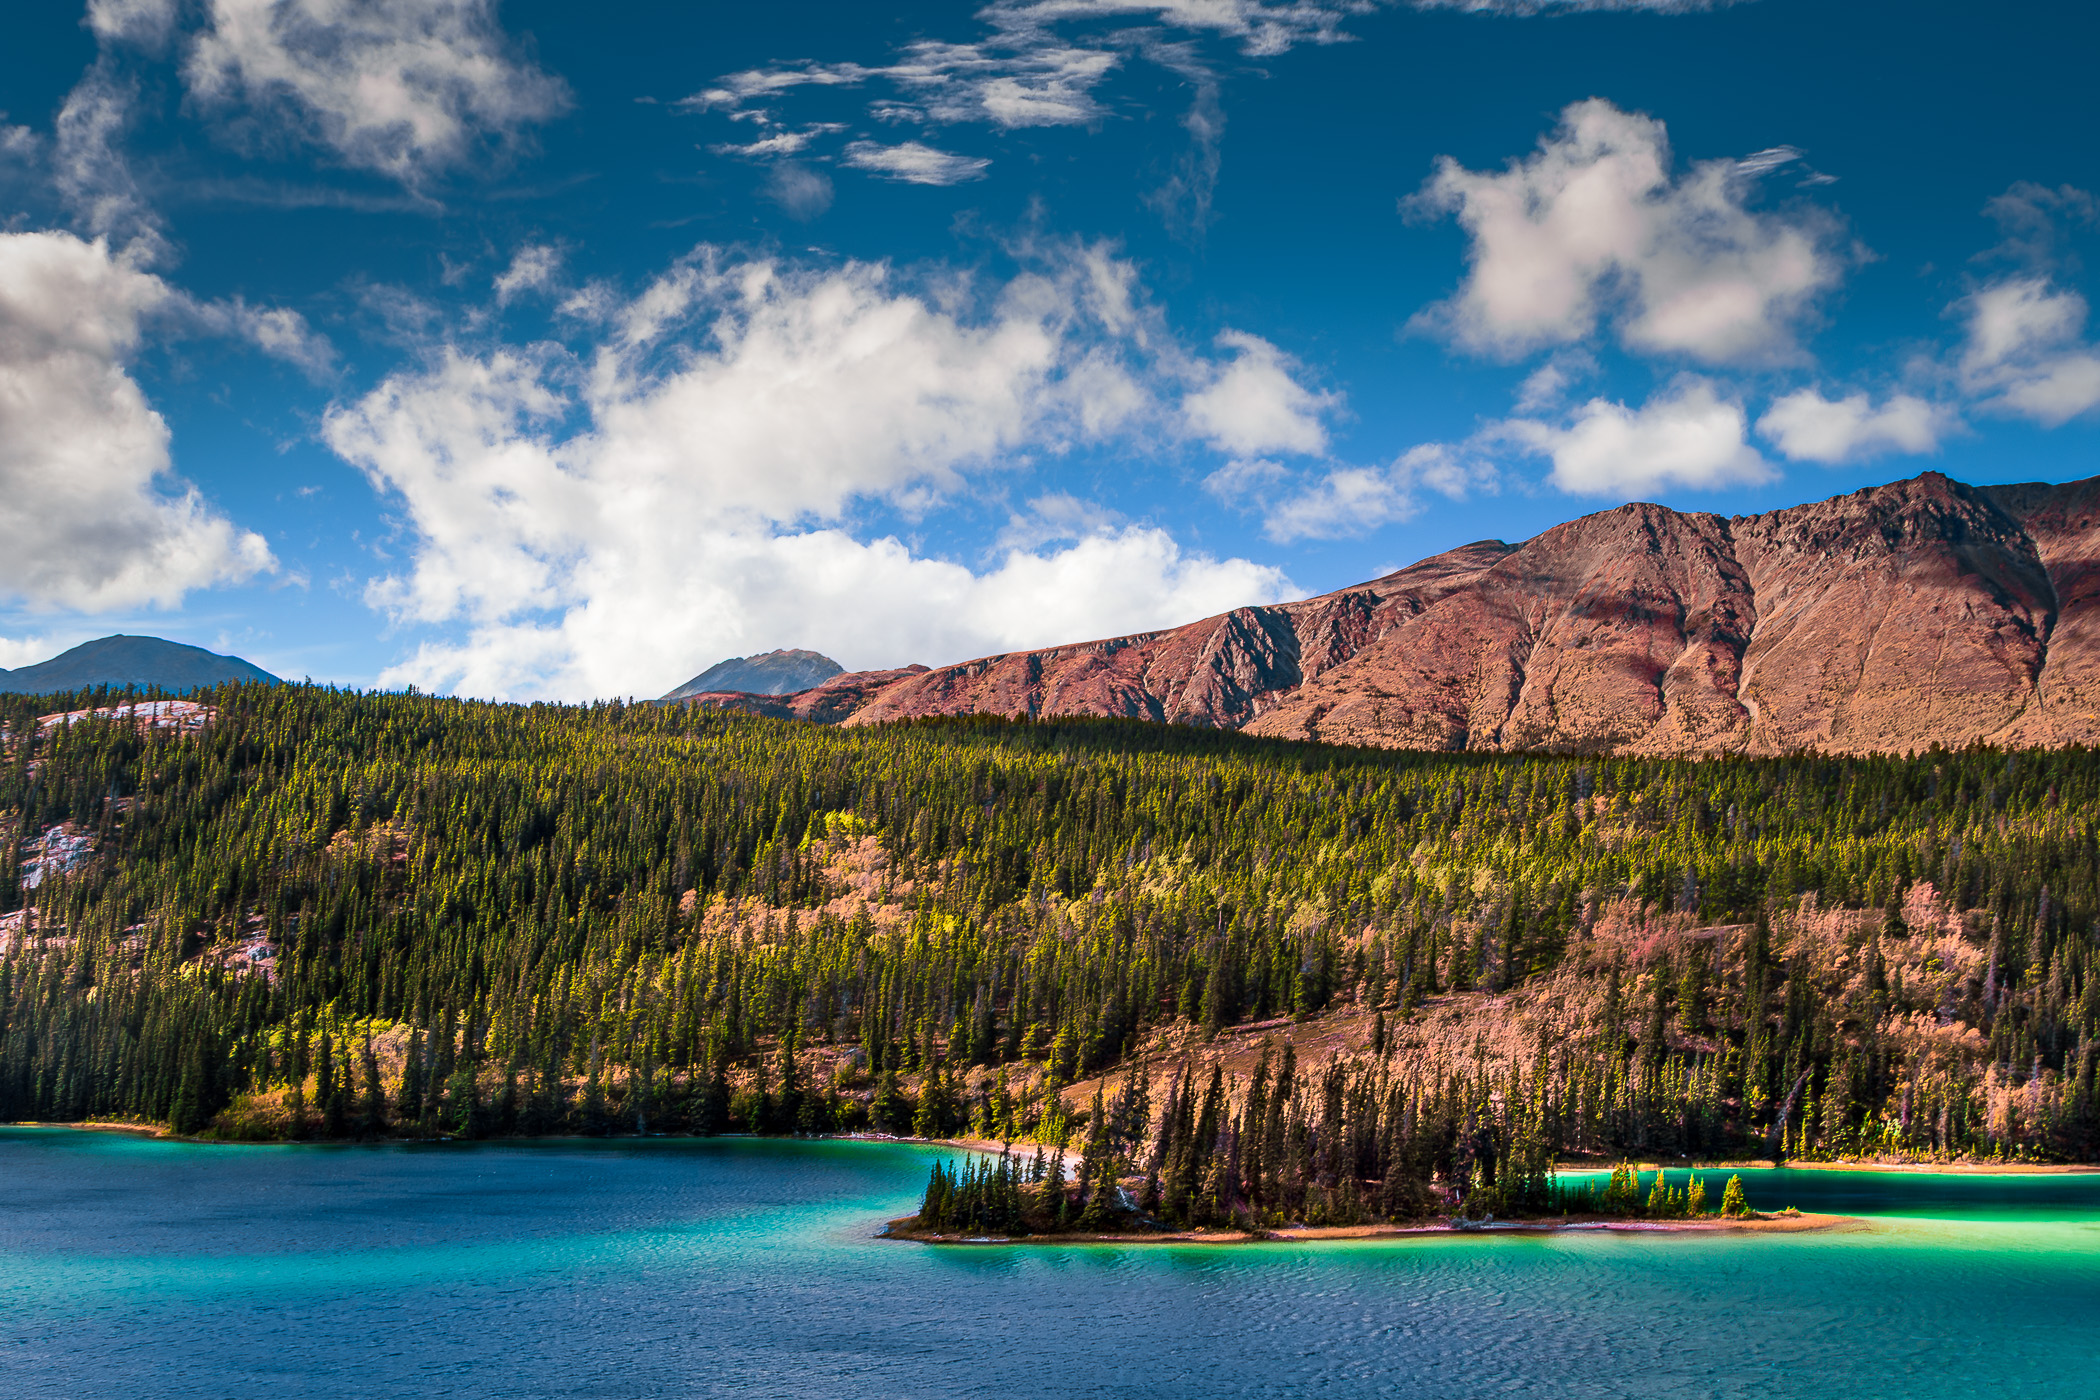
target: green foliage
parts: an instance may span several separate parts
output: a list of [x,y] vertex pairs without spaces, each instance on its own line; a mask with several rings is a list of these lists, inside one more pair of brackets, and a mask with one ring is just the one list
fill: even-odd
[[[1553,1209],[1573,1215],[1666,1220],[1707,1218],[1711,1213],[1704,1179],[1691,1172],[1684,1187],[1671,1187],[1666,1172],[1658,1171],[1643,1195],[1642,1174],[1628,1163],[1615,1166],[1607,1183],[1601,1189],[1591,1183],[1555,1187],[1552,1193]],[[1729,1204],[1732,1199],[1738,1216],[1749,1213],[1739,1178],[1732,1176],[1724,1193],[1722,1214],[1730,1214]]]
[[1003,1152],[996,1160],[966,1159],[959,1171],[952,1163],[934,1163],[917,1221],[927,1229],[955,1229],[974,1235],[1028,1233],[1028,1186],[1041,1182],[1043,1167],[1039,1153],[1032,1172],[1009,1154]]
[[[292,686],[214,691],[215,721],[193,733],[98,720],[40,728],[40,711],[110,703],[109,694],[1,698],[0,835],[15,853],[63,823],[95,842],[94,858],[24,889],[16,862],[0,859],[0,1119],[138,1118],[243,1136],[965,1129],[975,1122],[1062,1145],[1078,1119],[1053,1089],[1112,1069],[1161,1029],[1226,1036],[1251,1022],[1375,1012],[1379,1054],[1299,1068],[1285,1055],[1249,1083],[1185,1073],[1135,1123],[1086,1117],[1090,1162],[1058,1209],[1084,1212],[1122,1172],[1171,1220],[1398,1218],[1448,1206],[1520,1214],[1547,1199],[1556,1154],[1877,1153],[2091,1159],[2100,1145],[2093,1081],[2100,1050],[2100,759],[2084,750],[1716,761],[1355,751],[1128,721],[958,719],[847,729],[645,706],[514,706]],[[1476,1059],[1408,1039],[1421,1007],[1537,988],[1574,969],[1596,997],[1573,1034]],[[1704,929],[1661,953],[1599,954],[1600,911],[1624,906]],[[857,1055],[855,1087],[806,1075],[797,1055]],[[848,850],[876,871],[872,918],[837,874]],[[1904,901],[1929,880],[1955,931],[1918,924]],[[970,1075],[1027,1069],[996,1113]]]

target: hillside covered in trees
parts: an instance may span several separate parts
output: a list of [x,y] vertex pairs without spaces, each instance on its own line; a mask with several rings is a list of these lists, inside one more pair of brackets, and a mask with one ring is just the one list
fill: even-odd
[[1068,1147],[1088,1164],[1072,1209],[1113,1181],[1142,1177],[1162,1219],[1407,1217],[1467,1196],[1517,1209],[1543,1198],[1552,1162],[1574,1155],[2100,1158],[2093,1079],[2100,1011],[2100,757],[2084,749],[1742,760],[1449,755],[1335,748],[1130,721],[943,719],[852,729],[650,706],[516,706],[302,687],[230,686],[140,714],[106,694],[1,699],[0,834],[17,858],[0,862],[0,1120],[140,1119],[227,1138],[745,1131],[966,1134]]

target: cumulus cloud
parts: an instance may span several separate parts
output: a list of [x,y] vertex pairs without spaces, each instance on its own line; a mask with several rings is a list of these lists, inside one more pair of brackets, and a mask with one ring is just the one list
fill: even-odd
[[557,116],[570,102],[565,85],[517,55],[495,21],[493,0],[209,0],[205,26],[190,47],[184,75],[193,101],[209,111],[246,114],[234,129],[241,138],[258,143],[288,128],[331,150],[349,166],[373,170],[412,185],[468,159],[476,150],[513,143],[526,128]]
[[1339,406],[1335,396],[1307,389],[1294,374],[1295,365],[1282,351],[1264,339],[1235,330],[1221,333],[1217,343],[1235,357],[1218,370],[1208,384],[1183,398],[1183,411],[1195,433],[1223,451],[1247,457],[1268,453],[1316,454],[1325,451],[1328,439],[1323,415]]
[[997,564],[983,570],[922,556],[894,538],[859,541],[845,527],[860,502],[926,508],[979,474],[1016,470],[1025,456],[1174,422],[1154,383],[1175,369],[1143,357],[1127,268],[1097,250],[1078,250],[1012,279],[984,304],[933,303],[874,265],[811,271],[698,256],[606,313],[604,343],[585,357],[541,349],[451,350],[329,413],[326,441],[398,501],[414,541],[411,567],[372,586],[371,600],[406,622],[447,626],[454,635],[427,643],[388,679],[505,696],[660,692],[710,660],[793,638],[857,665],[934,661],[1190,618],[1289,589],[1279,573],[1247,562],[1187,554],[1161,530],[1119,526],[1075,503],[1039,500]]
[[1726,160],[1702,161],[1675,178],[1664,124],[1597,98],[1570,105],[1535,153],[1494,172],[1472,171],[1446,156],[1410,208],[1455,216],[1471,238],[1469,274],[1457,294],[1417,320],[1477,352],[1510,356],[1588,339],[1608,316],[1627,348],[1717,363],[1780,359],[1795,350],[1794,326],[1841,274],[1845,260],[1832,247],[1833,224],[1821,213],[1764,214],[1747,207],[1758,165]]
[[1966,339],[1956,367],[1961,386],[1977,399],[1980,410],[2022,417],[2053,428],[2100,405],[2100,349],[2082,337],[2089,306],[2080,294],[2057,286],[2040,274],[2011,277],[1986,286],[1955,306],[1966,325]]
[[1893,394],[1877,407],[1862,390],[1836,400],[1826,398],[1818,388],[1804,388],[1777,398],[1757,422],[1757,432],[1788,458],[1835,465],[1896,452],[1915,454],[1930,453],[1960,421],[1952,409],[1909,394]]
[[248,578],[276,566],[262,537],[236,528],[170,471],[169,431],[126,368],[139,345],[142,321],[177,299],[163,281],[111,252],[107,245],[58,232],[0,233],[0,540],[0,592],[33,607],[98,612],[144,604],[173,606],[191,589]]
[[889,147],[868,140],[848,144],[842,160],[850,167],[867,170],[902,182],[939,186],[953,185],[982,178],[990,163],[988,159],[967,157],[939,150],[913,140]]
[[1747,418],[1741,403],[1722,396],[1710,380],[1686,375],[1637,409],[1603,398],[1591,399],[1562,423],[1517,418],[1498,425],[1494,434],[1552,462],[1551,484],[1574,495],[1635,496],[1668,488],[1711,489],[1769,481],[1776,473],[1747,439]]

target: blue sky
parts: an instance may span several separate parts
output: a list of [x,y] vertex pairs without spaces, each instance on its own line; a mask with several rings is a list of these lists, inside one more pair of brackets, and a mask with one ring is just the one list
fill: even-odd
[[2100,472],[2100,329],[2088,314],[2100,241],[2100,87],[2090,80],[2100,18],[2071,3],[1981,12],[1946,4],[1005,0],[989,5],[566,5],[509,0],[37,0],[10,13],[0,89],[0,666],[113,631],[149,632],[238,653],[287,676],[521,698],[659,693],[726,655],[809,645],[855,667],[934,662],[1156,626],[1350,583],[1475,538],[1521,539],[1567,517],[1638,498],[1727,514],[1775,508],[1934,468],[1969,481],[2070,480]]

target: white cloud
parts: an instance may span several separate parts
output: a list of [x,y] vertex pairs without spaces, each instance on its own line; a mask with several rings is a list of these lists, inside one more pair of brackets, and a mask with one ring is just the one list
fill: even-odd
[[1746,438],[1748,420],[1740,403],[1721,397],[1709,380],[1687,375],[1638,409],[1600,398],[1589,400],[1565,424],[1513,418],[1491,432],[1553,462],[1550,481],[1571,495],[1636,496],[1668,488],[1712,489],[1771,480],[1776,474]]
[[1248,457],[1274,452],[1314,455],[1327,449],[1327,432],[1322,416],[1339,405],[1336,396],[1311,391],[1297,381],[1292,360],[1268,341],[1242,332],[1228,330],[1219,335],[1218,344],[1235,355],[1206,386],[1186,396],[1182,408],[1194,432],[1227,453]]
[[1952,409],[1908,394],[1894,394],[1876,408],[1863,390],[1836,400],[1826,399],[1818,388],[1805,388],[1776,399],[1757,424],[1757,432],[1789,459],[1815,461],[1832,465],[1875,457],[1891,451],[1917,455],[1934,451],[1943,437],[1958,427],[1959,421]]
[[607,342],[584,360],[550,350],[452,351],[329,413],[326,440],[400,503],[414,540],[411,568],[374,586],[369,597],[404,621],[448,627],[388,678],[492,695],[658,693],[713,659],[789,642],[820,647],[853,666],[939,660],[1183,619],[1288,589],[1280,574],[1247,562],[1185,554],[1163,531],[1116,526],[1070,501],[1036,502],[1035,539],[1075,538],[1048,554],[1013,548],[988,572],[920,556],[892,537],[862,543],[842,527],[857,502],[926,508],[982,473],[1018,470],[1027,457],[1174,422],[1155,385],[1181,371],[1141,348],[1155,328],[1130,298],[1130,270],[1097,250],[1074,250],[1010,281],[986,302],[934,304],[865,264],[815,272],[697,257],[607,313]]
[[262,537],[236,528],[170,472],[168,429],[125,367],[139,344],[141,319],[178,301],[167,285],[96,243],[58,232],[0,233],[0,540],[0,592],[34,607],[98,612],[150,603],[173,607],[189,589],[247,578],[276,566]]
[[709,149],[717,154],[764,160],[781,158],[799,153],[820,137],[840,132],[846,129],[842,123],[812,123],[796,129],[775,129],[769,135],[744,143],[724,143],[712,145]]
[[1301,489],[1280,499],[1266,500],[1265,536],[1281,544],[1298,540],[1360,537],[1384,526],[1413,518],[1422,509],[1421,492],[1428,489],[1453,500],[1462,500],[1476,490],[1495,491],[1499,477],[1491,462],[1476,452],[1472,445],[1420,444],[1383,468],[1343,466],[1329,470]]
[[415,185],[434,172],[461,164],[484,143],[504,144],[566,109],[569,99],[564,84],[515,55],[495,20],[492,0],[209,0],[207,25],[190,49],[184,73],[193,99],[208,110],[246,108],[250,117],[237,134],[258,142],[290,128],[335,151],[344,162]]
[[1830,249],[1831,222],[1819,213],[1779,216],[1747,208],[1750,178],[1741,162],[1701,161],[1676,180],[1663,124],[1593,98],[1570,105],[1536,152],[1498,172],[1472,172],[1446,156],[1411,207],[1455,216],[1471,237],[1470,272],[1458,293],[1417,320],[1476,351],[1506,355],[1585,340],[1609,314],[1623,343],[1633,350],[1724,362],[1783,358],[1794,350],[1794,325],[1842,272],[1842,259]]
[[552,285],[562,262],[562,250],[550,245],[528,244],[518,250],[508,268],[494,279],[492,286],[499,305],[507,304],[526,291],[543,291]]
[[2078,293],[2058,288],[2044,275],[2011,277],[1982,288],[1954,308],[1967,321],[1967,340],[1956,367],[1959,380],[1981,409],[2026,418],[2053,428],[2100,405],[2100,349],[2081,338],[2089,307]]
[[843,159],[847,166],[871,171],[903,182],[940,186],[952,185],[982,178],[990,163],[988,159],[972,158],[941,151],[916,141],[887,146],[868,141],[856,141],[847,146]]

